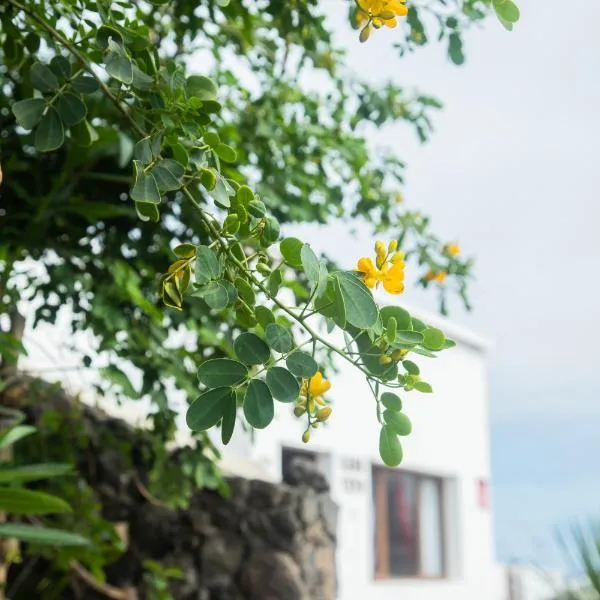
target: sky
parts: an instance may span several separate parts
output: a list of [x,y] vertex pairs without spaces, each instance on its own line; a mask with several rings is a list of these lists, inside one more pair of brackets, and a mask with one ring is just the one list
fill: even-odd
[[[489,357],[494,504],[498,558],[552,566],[559,563],[553,531],[575,519],[600,516],[600,421],[598,351],[600,335],[598,304],[600,261],[599,219],[600,155],[600,38],[596,32],[600,17],[600,1],[573,0],[569,2],[520,0],[521,20],[511,34],[493,19],[466,35],[466,64],[457,68],[450,63],[442,46],[434,44],[400,60],[392,47],[396,31],[377,30],[366,44],[358,44],[344,21],[343,0],[329,0],[326,5],[340,44],[348,49],[349,61],[357,75],[376,84],[389,79],[407,88],[417,88],[442,100],[445,109],[434,116],[435,132],[430,142],[421,146],[407,125],[387,127],[370,135],[372,143],[393,148],[407,163],[405,196],[408,206],[428,213],[439,236],[458,241],[466,253],[476,255],[476,281],[472,286],[473,314],[467,314],[457,301],[452,307],[451,318],[494,341]],[[343,257],[352,243],[339,226],[332,244],[332,236],[315,236],[314,243],[334,256]],[[435,298],[417,296],[419,302],[435,307]]]
[[[323,0],[339,44],[348,49],[348,61],[358,76],[377,84],[389,79],[407,88],[415,88],[442,99],[445,108],[434,116],[435,133],[429,143],[422,146],[408,126],[387,127],[369,135],[372,145],[392,147],[407,163],[405,195],[408,208],[422,210],[433,218],[433,229],[444,239],[459,241],[464,253],[476,255],[476,280],[470,289],[475,311],[466,314],[458,301],[451,305],[451,319],[494,341],[489,357],[494,506],[498,557],[504,561],[517,560],[549,566],[559,564],[552,530],[577,518],[600,515],[600,408],[596,392],[600,387],[599,353],[600,315],[597,310],[600,272],[599,204],[594,200],[600,185],[600,119],[596,113],[600,104],[600,1],[519,0],[523,17],[513,33],[508,33],[494,19],[466,34],[466,64],[459,68],[450,63],[442,46],[434,44],[402,60],[392,47],[397,31],[377,30],[366,44],[358,44],[356,33],[347,27],[345,0]],[[350,239],[343,224],[332,224],[326,236],[312,229],[303,232],[315,247],[342,262],[358,243],[370,248],[373,238],[359,227],[359,241]],[[408,290],[406,302],[436,308],[435,297]],[[76,388],[81,374],[64,372],[64,381]],[[64,354],[62,364],[69,364],[70,356]]]

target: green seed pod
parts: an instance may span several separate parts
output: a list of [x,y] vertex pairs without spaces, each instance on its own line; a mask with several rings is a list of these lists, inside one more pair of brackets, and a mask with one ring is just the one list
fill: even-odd
[[256,270],[260,272],[262,274],[266,276],[270,275],[271,271],[270,267],[265,263],[261,262],[260,262],[256,264]]

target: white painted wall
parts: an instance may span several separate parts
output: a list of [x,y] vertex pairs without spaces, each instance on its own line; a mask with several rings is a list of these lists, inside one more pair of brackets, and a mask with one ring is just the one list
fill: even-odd
[[[306,446],[300,441],[304,423],[293,416],[290,405],[279,405],[275,426],[256,432],[254,444],[240,438],[224,452],[231,466],[236,456],[259,461],[267,477],[277,480],[281,478],[281,450],[283,446],[300,447],[328,454],[332,496],[340,506],[338,552],[339,600],[506,600],[494,559],[491,506],[486,509],[479,506],[478,480],[490,481],[490,461],[487,382],[485,359],[485,343],[471,334],[426,315],[419,315],[429,322],[433,321],[458,343],[457,347],[443,353],[438,359],[419,359],[423,377],[433,385],[435,394],[402,393],[405,411],[413,421],[413,434],[404,440],[403,468],[448,478],[445,509],[447,514],[449,574],[444,580],[399,579],[386,581],[374,581],[373,530],[374,511],[371,482],[372,465],[382,465],[378,452],[379,427],[376,418],[374,400],[362,375],[350,365],[337,363],[340,373],[327,373],[333,387],[327,395],[334,401],[334,411],[327,426],[313,432],[311,442]],[[360,491],[348,492],[343,482],[349,478],[362,483]],[[343,464],[346,458],[359,459],[360,470],[347,470]]]

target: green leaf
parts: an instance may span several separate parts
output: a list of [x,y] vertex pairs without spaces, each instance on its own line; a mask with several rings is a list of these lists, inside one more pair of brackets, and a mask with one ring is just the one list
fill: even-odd
[[520,16],[520,12],[518,6],[511,0],[494,0],[493,4],[496,13],[499,19],[504,22],[511,24],[515,23],[519,20]]
[[395,344],[414,345],[423,342],[424,337],[422,333],[414,331],[406,330],[407,331],[401,330],[402,331],[397,331],[395,339]]
[[379,443],[379,452],[382,459],[385,464],[390,467],[398,466],[402,461],[403,455],[402,448],[397,436],[393,430],[388,425],[381,428]]
[[455,341],[447,338],[444,341],[444,342],[441,349],[443,350],[453,348],[457,345]]
[[230,304],[230,298],[226,287],[222,281],[210,281],[203,287],[195,292],[193,296],[198,296],[202,297],[209,307],[215,310],[222,310]]
[[8,468],[0,468],[0,483],[8,483],[34,481],[64,475],[72,471],[73,465],[57,463],[44,463],[42,464],[33,464]]
[[[427,325],[422,321],[413,317],[412,320],[412,327],[404,327],[401,329],[413,329],[414,331],[423,332],[427,329]],[[382,309],[382,313],[383,311],[385,309]]]
[[422,381],[418,381],[413,384],[414,389],[422,393],[432,393],[433,391],[432,387],[429,383]]
[[409,330],[413,329],[411,315],[403,308],[396,306],[385,306],[380,309],[380,312],[382,323],[387,324],[390,318],[394,318],[396,320],[397,330]]
[[102,377],[107,379],[113,384],[121,388],[122,392],[129,397],[134,399],[139,398],[139,394],[132,384],[128,376],[120,369],[114,365],[110,365],[100,370]]
[[202,100],[204,109],[210,112],[214,112],[220,110],[220,105],[217,100],[217,87],[215,83],[207,77],[194,75],[189,77],[186,82],[186,88],[188,96],[196,97]]
[[448,38],[449,43],[448,48],[448,54],[453,63],[458,66],[462,65],[465,61],[465,56],[463,50],[463,45],[462,40],[458,32],[452,32]]
[[65,126],[70,127],[82,121],[88,112],[86,106],[78,96],[70,92],[66,92],[59,96],[56,101],[56,108]]
[[179,258],[186,259],[194,257],[196,254],[196,245],[191,243],[182,243],[184,244],[179,244],[173,248],[174,254]]
[[430,327],[424,331],[423,336],[423,346],[430,350],[441,350],[443,346],[445,341],[445,337],[442,331],[438,329]]
[[389,409],[386,409],[383,413],[383,418],[386,423],[397,435],[406,436],[410,434],[412,430],[412,425],[408,417],[404,413]]
[[335,320],[339,327],[345,328],[347,323],[346,314],[346,308],[344,296],[341,290],[341,287],[338,279],[334,277],[332,280],[332,289],[334,301],[333,308],[333,312]]
[[269,388],[262,380],[254,379],[249,383],[244,400],[244,414],[249,424],[257,429],[263,429],[268,426],[274,417],[274,406],[273,397]]
[[135,202],[135,206],[138,216],[142,221],[147,222],[147,221],[158,222],[160,218],[160,214],[157,205],[152,203],[142,202]]
[[257,306],[255,309],[255,315],[258,322],[265,331],[267,326],[275,322],[275,318],[271,310],[264,306]]
[[74,126],[70,131],[71,138],[80,146],[89,147],[93,143],[98,140],[99,136],[96,131],[86,119],[84,121]]
[[19,515],[40,515],[57,513],[70,512],[71,508],[65,501],[57,497],[45,493],[19,488],[10,488],[0,487],[0,510]]
[[256,335],[252,333],[245,332],[239,335],[234,342],[234,349],[237,356],[244,364],[254,365],[266,363],[270,357],[270,352],[269,347],[266,342]]
[[413,362],[409,360],[404,360],[402,363],[407,372],[412,375],[418,375],[420,374],[420,370],[418,366]]
[[49,67],[38,62],[37,62],[32,65],[29,73],[31,85],[36,89],[42,92],[54,92],[59,86],[58,79]]
[[17,425],[2,433],[0,437],[0,449],[6,448],[14,444],[21,439],[33,434],[38,430],[35,427],[26,425]]
[[266,382],[274,398],[282,402],[293,402],[298,398],[300,391],[300,386],[298,381],[290,371],[282,367],[273,367],[267,371],[266,378]]
[[154,79],[149,75],[140,69],[136,64],[132,64],[133,77],[132,84],[134,88],[145,91],[150,89],[154,83]]
[[299,238],[289,237],[282,240],[279,247],[282,255],[286,263],[291,266],[296,267],[302,266],[301,250],[304,244]]
[[275,269],[271,274],[268,279],[267,284],[267,288],[271,296],[274,297],[276,296],[279,290],[283,280],[282,273],[280,269]]
[[207,246],[202,245],[197,248],[196,268],[195,273],[197,283],[202,284],[219,278],[221,274],[221,268],[217,257],[214,251]]
[[216,183],[212,192],[212,196],[216,204],[220,207],[224,209],[229,209],[231,206],[230,195],[229,195],[227,186],[224,180],[221,176],[218,176]]
[[119,52],[112,51],[107,54],[105,61],[105,68],[108,75],[121,82],[128,85],[133,82],[133,63],[127,56]]
[[319,262],[317,256],[308,244],[304,244],[301,249],[300,253],[301,257],[302,266],[311,285],[312,290],[319,283]]
[[79,535],[59,530],[34,525],[11,523],[4,523],[0,525],[0,538],[5,539],[14,539],[33,544],[56,546],[86,546],[90,544],[89,540]]
[[393,343],[395,341],[397,330],[397,322],[394,317],[390,317],[387,321],[386,326],[386,330],[385,334],[387,339],[389,343]]
[[329,275],[328,270],[326,265],[323,261],[319,261],[319,276],[314,295],[316,300],[322,297],[326,294],[329,279]]
[[263,246],[268,246],[275,242],[279,239],[280,231],[280,226],[278,221],[273,217],[268,217],[266,220],[263,232],[262,237]]
[[380,402],[388,409],[395,411],[400,411],[402,408],[402,402],[400,398],[395,394],[390,392],[386,392],[381,395]]
[[235,428],[237,413],[237,403],[235,394],[232,394],[226,401],[221,424],[221,439],[223,444],[227,445],[231,439]]
[[156,164],[151,171],[155,178],[159,188],[162,192],[177,191],[182,185],[182,181],[185,170],[184,166],[172,159],[163,159]]
[[46,113],[42,118],[36,130],[34,144],[36,149],[41,152],[48,152],[58,149],[64,143],[64,129],[60,118],[57,112],[53,107],[49,107]]
[[211,131],[208,131],[203,134],[203,139],[204,143],[211,147],[213,147],[219,144],[220,143],[220,139],[219,135],[215,132]]
[[267,342],[272,349],[280,353],[287,353],[292,349],[293,343],[292,335],[288,329],[280,325],[272,323],[266,327],[265,332]]
[[34,128],[39,122],[42,117],[46,103],[44,99],[40,98],[30,98],[13,103],[11,108],[19,125],[25,129],[30,130]]
[[135,183],[133,187],[130,191],[130,196],[133,201],[154,204],[161,204],[161,195],[156,181],[154,177],[151,173],[145,173],[139,162],[134,160],[134,167],[136,171]]
[[152,152],[150,138],[146,137],[137,142],[134,147],[133,153],[134,159],[135,159],[143,164],[148,164],[153,160],[153,156]]
[[96,79],[92,77],[85,75],[81,74],[71,80],[71,85],[74,91],[83,94],[91,94],[95,92],[99,89],[99,85]]
[[200,382],[210,388],[226,386],[233,386],[242,382],[248,375],[248,370],[246,366],[239,362],[228,358],[217,358],[208,360],[201,364],[198,370],[198,378]]
[[296,351],[286,359],[286,364],[289,370],[296,376],[306,378],[312,377],[318,370],[318,365],[312,356],[306,352]]
[[229,146],[222,143],[218,143],[214,148],[214,150],[219,157],[226,162],[232,163],[237,160],[237,154],[235,150]]
[[341,293],[343,297],[346,310],[346,320],[351,324],[358,328],[365,329],[372,326],[376,323],[378,315],[378,309],[369,290],[355,274],[351,272],[340,272],[333,274],[339,284]]
[[56,76],[60,78],[64,81],[69,80],[71,73],[71,69],[69,61],[63,56],[58,55],[54,56],[50,62],[50,67]]
[[240,297],[245,302],[250,306],[254,305],[256,301],[255,293],[253,289],[249,283],[242,277],[236,277],[234,284]]
[[208,391],[199,396],[189,407],[186,416],[186,421],[189,428],[193,431],[199,431],[208,429],[216,425],[223,416],[231,399],[234,394],[231,388],[227,387],[220,387]]

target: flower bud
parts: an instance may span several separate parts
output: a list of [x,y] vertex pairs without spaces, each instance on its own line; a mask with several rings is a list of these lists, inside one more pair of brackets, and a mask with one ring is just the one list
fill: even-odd
[[384,365],[390,364],[392,361],[393,360],[391,356],[385,355],[383,355],[379,357],[379,364]]
[[318,421],[323,422],[327,420],[331,414],[332,410],[332,408],[328,406],[325,407],[320,409],[317,413],[317,417]]
[[294,409],[294,414],[296,417],[300,417],[305,414],[306,410],[305,407],[301,406],[296,406]]
[[391,253],[396,251],[398,246],[398,241],[396,240],[391,240],[388,247],[388,251]]
[[303,433],[302,437],[302,441],[305,443],[308,443],[310,439],[310,432],[311,431],[307,430]]

